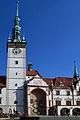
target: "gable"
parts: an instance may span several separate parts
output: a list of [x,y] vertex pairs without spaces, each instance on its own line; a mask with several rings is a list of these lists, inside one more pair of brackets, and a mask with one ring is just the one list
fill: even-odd
[[48,86],[48,84],[43,80],[44,79],[39,76],[37,74],[36,76],[30,79],[28,79],[27,85],[36,86]]

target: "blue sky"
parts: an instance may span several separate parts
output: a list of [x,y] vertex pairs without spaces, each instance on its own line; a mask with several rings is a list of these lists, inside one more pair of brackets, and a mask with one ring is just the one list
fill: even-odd
[[[25,32],[25,35],[27,43],[27,63],[28,65],[29,57],[33,64],[33,69],[37,69],[42,76],[47,77],[51,77],[62,76],[73,77],[74,69],[74,61],[75,59],[76,63],[79,75],[80,75],[80,0],[20,0],[19,5],[19,9],[20,25],[22,29],[22,33]],[[6,75],[7,67],[7,41],[9,32],[12,32],[12,29],[14,25],[14,21],[16,13],[16,0],[0,0],[0,75]]]

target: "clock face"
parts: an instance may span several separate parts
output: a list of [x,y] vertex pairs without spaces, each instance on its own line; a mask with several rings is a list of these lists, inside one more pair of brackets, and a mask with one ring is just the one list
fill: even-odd
[[12,51],[12,53],[16,55],[21,53],[23,51],[19,48],[13,48]]

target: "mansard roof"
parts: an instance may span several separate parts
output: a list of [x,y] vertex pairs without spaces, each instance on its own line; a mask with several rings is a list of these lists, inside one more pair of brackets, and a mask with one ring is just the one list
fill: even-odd
[[6,76],[0,76],[0,87],[6,87]]
[[61,77],[56,77],[55,82],[55,88],[66,89],[71,88],[71,85],[73,78]]

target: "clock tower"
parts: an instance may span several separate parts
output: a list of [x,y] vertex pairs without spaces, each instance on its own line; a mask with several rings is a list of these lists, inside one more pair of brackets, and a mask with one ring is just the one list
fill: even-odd
[[17,10],[15,19],[14,23],[14,27],[12,33],[12,39],[10,35],[9,36],[7,46],[7,50],[8,48],[7,53],[7,81],[6,96],[6,100],[7,112],[11,112],[10,111],[13,113],[15,111],[20,112],[24,112],[25,110],[25,100],[24,98],[25,94],[24,85],[26,78],[26,43],[25,38],[23,33],[23,38],[21,41],[21,34],[20,19],[18,15],[18,0],[17,1]]

